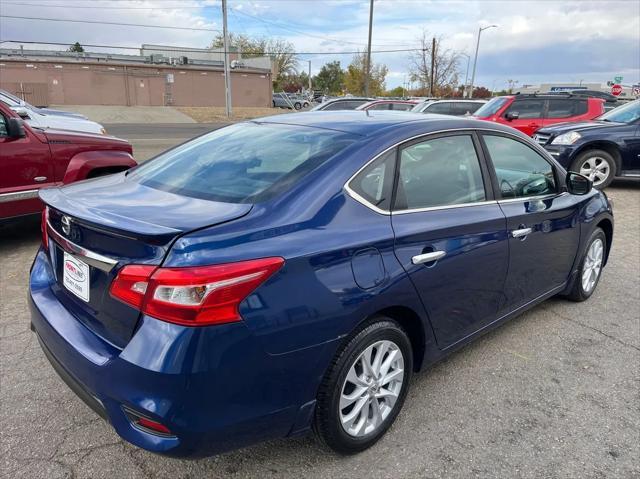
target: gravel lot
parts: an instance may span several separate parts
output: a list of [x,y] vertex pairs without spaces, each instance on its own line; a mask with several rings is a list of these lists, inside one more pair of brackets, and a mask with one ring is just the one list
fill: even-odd
[[498,329],[415,378],[403,411],[387,436],[373,448],[357,456],[340,457],[319,447],[311,437],[292,440],[281,440],[198,461],[179,461],[153,455],[125,443],[72,393],[50,367],[29,328],[26,289],[29,266],[40,241],[38,219],[0,226],[0,435],[0,476],[15,478],[66,478],[219,477],[318,477],[382,477],[627,478],[640,476],[640,182],[617,182],[607,191],[615,201],[616,228],[612,256],[596,292],[588,302],[579,304],[553,299]]

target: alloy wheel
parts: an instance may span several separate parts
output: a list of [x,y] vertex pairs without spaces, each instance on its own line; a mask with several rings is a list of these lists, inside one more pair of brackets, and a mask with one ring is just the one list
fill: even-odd
[[584,263],[582,273],[582,288],[586,293],[590,293],[595,286],[599,277],[602,267],[604,247],[603,243],[601,239],[597,239],[590,244]]
[[594,186],[598,186],[604,183],[608,178],[611,173],[611,168],[609,162],[605,159],[599,156],[595,156],[586,159],[580,167],[580,174],[587,177],[592,181]]
[[370,345],[359,355],[350,368],[342,388],[339,406],[339,415],[342,426],[346,433],[354,437],[360,437],[368,435],[378,429],[394,408],[402,388],[404,377],[404,358],[401,350],[393,341],[383,340]]

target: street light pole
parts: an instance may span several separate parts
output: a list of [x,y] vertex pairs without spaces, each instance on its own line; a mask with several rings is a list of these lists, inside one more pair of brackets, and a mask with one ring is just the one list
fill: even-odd
[[224,59],[225,92],[225,97],[226,115],[229,119],[232,115],[231,90],[231,79],[229,57],[229,39],[227,25],[227,0],[222,0],[223,28],[223,37]]
[[496,25],[491,25],[484,27],[479,27],[477,39],[477,43],[475,53],[471,83],[470,87],[469,98],[473,98],[473,88],[475,80],[475,76],[477,64],[477,60],[480,40],[480,38],[482,31],[490,28],[499,27]]
[[365,69],[364,96],[369,96],[369,80],[370,74],[371,52],[372,30],[373,12],[374,0],[370,0],[369,30],[368,33],[368,42],[366,62]]

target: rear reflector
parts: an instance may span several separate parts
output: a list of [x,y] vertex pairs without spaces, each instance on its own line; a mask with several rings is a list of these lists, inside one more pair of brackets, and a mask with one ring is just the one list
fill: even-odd
[[46,205],[42,211],[41,220],[42,245],[47,252],[49,247],[48,240],[48,233],[47,228],[49,211],[49,207]]
[[128,265],[121,269],[111,287],[111,295],[155,318],[178,324],[194,326],[229,323],[242,320],[237,309],[242,301],[273,274],[283,266],[284,258],[272,257],[239,262],[216,265],[179,268],[161,268],[145,265]]
[[159,422],[143,416],[123,405],[123,409],[126,415],[133,425],[140,429],[150,433],[162,436],[175,436],[166,426]]

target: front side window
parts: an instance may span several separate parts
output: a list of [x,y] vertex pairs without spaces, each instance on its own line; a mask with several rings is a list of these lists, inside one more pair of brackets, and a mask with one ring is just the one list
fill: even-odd
[[251,123],[241,123],[220,129],[184,144],[131,171],[128,176],[146,186],[173,193],[208,200],[235,203],[252,203],[266,200],[293,186],[304,176],[357,140],[356,136],[339,131],[297,126]]
[[409,146],[401,150],[398,184],[395,203],[395,210],[403,210],[445,206],[477,202],[486,200],[484,185],[480,166],[471,135],[456,135],[427,140]]
[[538,99],[531,99],[527,100],[514,101],[506,111],[505,113],[505,117],[510,113],[518,113],[518,119],[524,119],[543,118],[544,100]]
[[367,202],[383,210],[388,211],[390,207],[394,175],[394,167],[396,150],[394,148],[370,164],[351,180],[348,187]]
[[497,178],[502,198],[516,198],[551,194],[557,191],[556,182],[552,165],[533,149],[516,140],[506,137],[491,135],[483,135]]
[[7,125],[6,119],[5,119],[4,115],[0,114],[0,137],[4,137],[8,136]]

